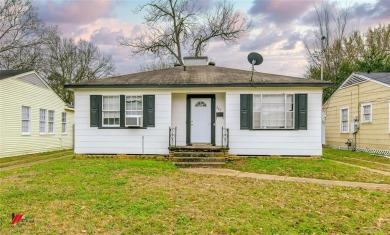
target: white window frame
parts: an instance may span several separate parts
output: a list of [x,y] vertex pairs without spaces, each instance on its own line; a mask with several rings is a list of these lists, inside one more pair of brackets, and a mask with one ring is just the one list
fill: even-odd
[[[48,125],[47,130],[48,128],[48,134],[55,134],[55,111],[53,110],[48,110],[48,116],[47,114],[48,118],[47,117],[48,121]],[[52,117],[51,115],[52,113]],[[51,129],[53,130],[50,130]]]
[[[255,118],[253,118],[252,119],[252,129],[258,130],[265,129],[289,130],[291,130],[295,129],[295,106],[296,102],[295,99],[295,95],[293,94],[287,93],[289,94],[254,94],[253,97],[253,107],[252,113],[253,117],[255,116],[255,113],[260,113],[260,126],[258,124],[255,124]],[[262,124],[262,116],[265,111],[261,110],[263,109],[263,96],[271,96],[273,95],[282,95],[284,96],[284,100],[283,104],[284,108],[283,113],[284,111],[284,126],[282,129],[279,125],[279,127],[273,127],[271,126],[267,127],[263,127]],[[287,96],[291,96],[292,98],[292,110],[288,110],[287,111],[286,106],[289,102],[287,102]],[[292,114],[292,125],[291,127],[287,127],[287,116],[288,112]],[[255,107],[256,105],[255,100],[255,96],[259,97],[260,95],[260,111],[256,110]],[[267,112],[271,113],[271,110]],[[255,127],[255,126],[259,126],[259,127]]]
[[[102,126],[105,127],[120,127],[120,96],[118,95],[105,95],[107,96],[102,96]],[[115,97],[119,100],[118,101],[117,107],[112,107],[112,109],[104,109],[104,98],[107,97]],[[115,122],[116,117],[108,117],[108,121],[111,118],[115,119],[114,120],[114,124],[104,124],[105,117],[105,114],[109,114],[109,113],[113,114],[117,114],[119,122],[116,125]],[[113,102],[112,105],[114,106]]]
[[[144,104],[143,95],[128,95],[126,96],[125,97],[125,118],[132,117],[136,117],[140,118],[141,121],[140,126],[144,125],[143,124],[143,106]],[[133,98],[134,98],[142,100],[141,101],[141,108],[139,109],[128,109],[127,102],[129,97],[130,99]],[[126,126],[129,124],[125,123]],[[125,121],[126,123],[126,118]]]
[[[340,133],[349,133],[349,127],[350,123],[349,121],[350,117],[349,112],[349,107],[342,107],[344,108],[340,108]],[[343,122],[345,122],[345,120],[343,120],[343,111],[346,110],[347,110],[347,115],[346,126],[346,130],[343,129]]]
[[[373,110],[372,103],[370,102],[368,103],[362,103],[361,106],[361,123],[372,123],[373,112],[371,111]],[[364,112],[364,107],[366,106],[370,106],[370,113],[369,113],[370,115],[369,118],[370,116],[369,120],[366,120],[364,117],[365,113]]]
[[67,114],[66,112],[62,112],[61,117],[61,123],[62,121],[61,129],[62,127],[61,132],[63,134],[67,134]]
[[[47,128],[46,130],[47,116],[47,110],[45,109],[39,109],[39,133],[43,135],[44,134],[46,134]],[[42,133],[42,129],[43,127],[43,131]]]
[[[21,117],[21,127],[22,135],[30,135],[31,129],[31,107],[27,106],[22,106]],[[23,131],[23,123],[26,122],[27,122],[27,131]],[[27,110],[27,117],[23,115],[26,114],[24,111],[25,110]]]

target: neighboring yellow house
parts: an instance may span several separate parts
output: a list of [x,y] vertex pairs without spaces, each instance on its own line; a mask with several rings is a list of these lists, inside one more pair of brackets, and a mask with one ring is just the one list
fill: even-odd
[[323,111],[325,115],[325,145],[331,147],[344,148],[348,147],[360,151],[364,151],[385,154],[390,154],[390,73],[352,73],[323,106]]
[[14,70],[0,70],[0,158],[56,150],[73,148],[73,136],[74,110],[67,105],[49,86],[35,71],[26,72]]

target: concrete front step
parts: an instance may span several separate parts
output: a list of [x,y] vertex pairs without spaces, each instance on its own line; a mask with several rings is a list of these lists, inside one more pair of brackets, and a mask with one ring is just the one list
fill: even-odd
[[171,152],[170,155],[170,157],[191,157],[195,158],[204,157],[226,157],[227,155],[226,153],[222,152]]
[[225,165],[225,162],[173,162],[173,165],[181,168],[190,167],[204,167],[213,168],[217,168],[221,167]]
[[171,157],[170,160],[174,162],[225,162],[227,158],[223,157]]

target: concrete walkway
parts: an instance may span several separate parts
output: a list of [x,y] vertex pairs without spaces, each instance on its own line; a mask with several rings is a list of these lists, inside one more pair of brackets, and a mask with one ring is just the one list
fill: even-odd
[[32,162],[19,164],[7,167],[0,168],[0,172],[25,167],[36,165],[38,164],[52,161],[66,158],[74,156],[74,154],[70,154],[72,155],[68,155],[59,157],[52,158],[41,160],[34,161]]
[[326,185],[351,187],[369,189],[373,189],[390,190],[390,184],[383,184],[367,183],[359,182],[341,181],[327,180],[308,178],[293,177],[272,175],[260,174],[255,173],[243,172],[238,171],[229,169],[207,168],[181,168],[182,171],[190,173],[202,174],[213,175],[228,176],[242,178],[250,178],[262,180],[269,180],[284,181],[306,183],[310,183]]
[[368,171],[381,174],[385,175],[390,176],[390,172],[388,172],[380,170],[375,169],[362,166],[349,163],[347,163],[335,160],[328,159],[326,160],[332,161],[337,163],[342,164],[349,166],[356,167],[367,170]]

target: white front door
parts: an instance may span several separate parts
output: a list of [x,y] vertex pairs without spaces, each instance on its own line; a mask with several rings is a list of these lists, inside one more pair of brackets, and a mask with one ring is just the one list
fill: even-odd
[[191,98],[191,143],[204,143],[211,144],[211,98]]

